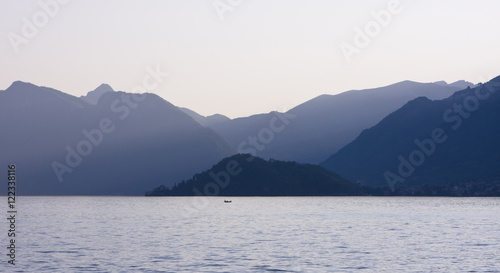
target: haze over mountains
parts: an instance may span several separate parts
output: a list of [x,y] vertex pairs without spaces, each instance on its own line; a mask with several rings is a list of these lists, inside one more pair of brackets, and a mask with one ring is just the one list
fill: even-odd
[[222,115],[204,117],[189,109],[175,106],[154,94],[141,95],[115,91],[108,85],[104,84],[84,96],[78,98],[53,89],[22,82],[14,82],[6,91],[0,91],[0,126],[10,129],[0,131],[0,164],[17,163],[22,186],[18,188],[19,194],[36,195],[66,194],[111,195],[142,195],[145,191],[163,184],[171,186],[208,168],[221,160],[237,153],[249,153],[264,158],[311,163],[318,163],[329,157],[357,137],[361,131],[374,125],[412,99],[423,96],[436,100],[448,97],[464,86],[475,86],[463,81],[451,84],[441,83],[421,83],[406,81],[388,86],[365,90],[354,90],[335,95],[322,95],[300,105],[285,113],[272,112],[232,120]]
[[[434,186],[442,184],[468,181],[498,188],[500,179],[500,76],[489,82],[474,88],[468,88],[458,92],[446,99],[434,101],[424,97],[416,98],[385,118],[375,126],[364,131],[352,142],[321,164],[323,166],[350,180],[371,186],[383,186],[408,187],[426,185]],[[475,185],[464,185],[471,188]]]
[[213,129],[217,132],[240,152],[251,153],[260,157],[281,160],[291,160],[306,163],[320,163],[357,137],[361,131],[376,124],[386,116],[414,98],[424,96],[434,100],[448,97],[465,85],[474,87],[474,84],[461,81],[448,85],[443,82],[437,83],[420,83],[409,81],[405,81],[384,87],[364,90],[354,90],[335,95],[323,95],[310,100],[286,112],[288,124],[282,123],[278,125],[286,125],[283,129],[273,133],[273,138],[269,141],[267,136],[261,136],[258,145],[251,145],[248,140],[249,137],[258,137],[263,128],[270,128],[276,113],[262,114],[230,120],[211,125]]
[[[68,95],[56,90],[16,81],[7,90],[0,92],[0,123],[3,128],[10,128],[0,132],[1,165],[5,165],[11,162],[18,164],[20,185],[18,189],[20,194],[62,194],[139,195],[149,188],[156,186],[160,180],[177,181],[209,167],[214,163],[234,153],[227,143],[211,129],[202,126],[176,107],[154,94],[138,96],[120,92],[100,92],[110,87],[102,86],[82,99]],[[94,97],[96,93],[101,95],[97,104],[93,105],[86,101],[96,102]]]

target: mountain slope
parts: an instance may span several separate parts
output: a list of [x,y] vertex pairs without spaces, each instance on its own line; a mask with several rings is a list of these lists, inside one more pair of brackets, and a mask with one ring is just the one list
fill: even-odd
[[[211,126],[240,152],[253,154],[260,157],[311,163],[318,163],[324,160],[357,137],[361,131],[374,125],[386,116],[414,98],[425,96],[431,99],[442,99],[448,97],[460,89],[455,86],[429,83],[421,83],[406,81],[383,87],[364,90],[354,90],[335,95],[322,95],[304,103],[279,116],[276,112],[235,119]],[[249,138],[258,137],[257,144],[251,145]],[[267,136],[270,128],[272,132],[272,137]]]
[[180,182],[171,189],[161,186],[146,193],[151,196],[192,196],[196,195],[247,196],[318,196],[341,195],[361,195],[363,191],[360,186],[347,181],[335,174],[316,165],[300,164],[294,162],[268,161],[245,154],[239,154],[223,160],[215,165],[211,169],[195,175],[189,180]]
[[144,191],[156,185],[160,179],[165,180],[178,181],[206,168],[234,153],[228,144],[210,128],[204,128],[175,106],[153,94],[138,95],[121,92],[102,92],[97,105],[92,105],[82,98],[77,98],[52,89],[41,87],[26,83],[17,82],[4,91],[0,92],[0,126],[10,129],[0,131],[1,164],[5,165],[12,162],[18,165],[20,180],[23,186],[19,188],[19,194],[34,195],[68,194],[89,195],[142,195]]
[[417,98],[385,118],[375,126],[362,132],[358,138],[322,163],[323,166],[353,181],[372,186],[420,186],[425,184],[440,185],[444,183],[455,182],[487,180],[491,181],[500,178],[500,76],[487,83],[472,89],[470,88],[457,92],[447,99],[432,101],[426,98]]
[[186,108],[179,107],[179,109],[190,116],[200,124],[203,126],[208,127],[224,122],[231,120],[229,118],[225,116],[220,114],[216,114],[209,116],[203,116],[190,109]]

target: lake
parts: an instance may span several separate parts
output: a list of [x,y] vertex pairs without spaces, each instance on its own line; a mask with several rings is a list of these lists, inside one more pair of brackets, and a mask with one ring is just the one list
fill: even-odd
[[[21,197],[16,199],[18,213],[16,217],[16,265],[12,266],[6,262],[7,231],[6,208],[2,222],[2,272],[500,272],[500,198],[441,198],[407,197],[215,197],[200,199],[189,197]],[[224,199],[231,199],[233,203],[224,203]],[[4,196],[3,205],[8,202]]]

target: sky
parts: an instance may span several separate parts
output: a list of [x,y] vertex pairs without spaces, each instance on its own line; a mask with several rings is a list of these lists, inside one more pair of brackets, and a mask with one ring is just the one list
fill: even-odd
[[336,94],[347,90],[379,87],[405,80],[422,82],[467,80],[475,83],[483,82],[500,74],[500,37],[498,33],[500,0],[439,0],[183,0],[66,0],[14,1],[0,0],[0,90],[4,90],[17,80],[54,88],[79,97],[105,83],[117,90],[129,92],[141,84],[150,67],[169,74],[151,91],[177,106],[189,108],[203,115],[223,114],[233,118],[274,111],[284,111],[322,94]]

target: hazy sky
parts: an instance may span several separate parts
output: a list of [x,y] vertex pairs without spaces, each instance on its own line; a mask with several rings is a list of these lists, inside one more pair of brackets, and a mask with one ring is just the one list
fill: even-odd
[[[236,117],[275,110],[283,111],[321,94],[333,94],[348,90],[382,86],[404,80],[427,82],[442,80],[450,82],[462,79],[474,82],[483,81],[500,74],[500,15],[500,1],[496,0],[418,0],[384,1],[368,0],[167,0],[160,1],[144,0],[74,0],[64,4],[52,0],[32,1],[0,1],[0,90],[6,89],[13,81],[20,80],[51,87],[78,96],[85,94],[102,83],[108,83],[116,90],[130,91],[133,87],[140,84],[146,72],[145,66],[159,66],[170,74],[154,92],[176,105],[190,108],[204,115],[218,113]],[[49,3],[45,9],[40,3]]]

